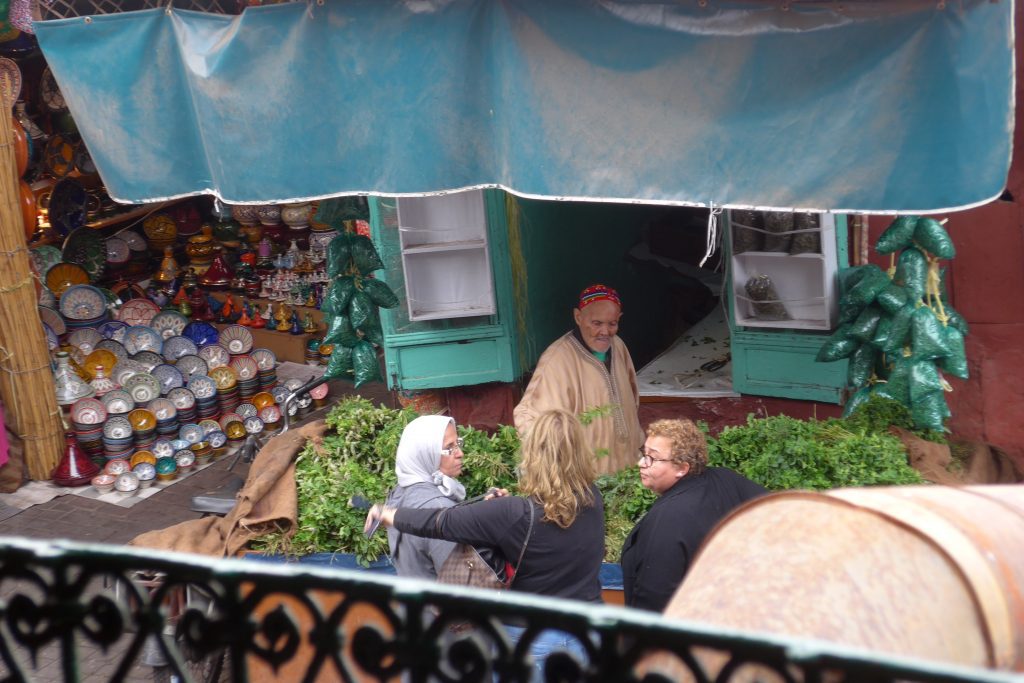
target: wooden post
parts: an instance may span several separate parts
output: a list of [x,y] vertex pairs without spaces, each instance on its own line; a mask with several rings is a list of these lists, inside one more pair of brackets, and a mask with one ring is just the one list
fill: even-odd
[[49,350],[38,312],[38,301],[20,208],[19,178],[17,174],[10,111],[0,115],[0,394],[12,432],[24,441],[25,464],[32,479],[47,479],[61,457],[64,442],[62,424],[50,362]]

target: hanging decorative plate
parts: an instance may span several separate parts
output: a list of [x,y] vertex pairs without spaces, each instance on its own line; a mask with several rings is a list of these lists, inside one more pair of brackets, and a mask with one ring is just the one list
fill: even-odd
[[101,233],[86,227],[78,227],[69,234],[64,243],[62,255],[65,262],[74,263],[83,267],[89,275],[90,282],[95,283],[99,281],[105,271],[107,256],[106,247]]
[[147,217],[143,223],[143,231],[150,240],[161,241],[173,241],[177,236],[177,227],[173,218],[166,214],[160,213]]
[[151,372],[153,368],[164,363],[164,358],[159,354],[149,351],[141,351],[132,355],[131,359],[136,361],[143,365],[146,369],[145,372]]
[[106,339],[97,343],[95,349],[98,350],[105,350],[110,352],[117,358],[118,362],[128,359],[128,354],[123,344],[122,343],[112,339]]
[[136,403],[145,403],[159,396],[161,387],[160,383],[153,375],[146,373],[139,373],[130,378],[123,388],[131,394]]
[[58,336],[63,335],[66,331],[66,326],[64,321],[60,314],[52,308],[44,306],[39,306],[38,309],[41,321],[51,327]]
[[[59,134],[53,136],[47,141],[42,154],[42,163],[46,170],[54,177],[60,179],[65,179],[68,174],[74,170],[74,146]],[[83,204],[83,225],[85,214],[85,208]]]
[[132,299],[124,304],[116,316],[118,320],[132,326],[139,325],[149,326],[152,319],[161,311],[158,305],[147,299]]
[[179,387],[168,392],[167,398],[172,401],[178,410],[192,408],[195,404],[195,396],[190,389],[183,387]]
[[17,63],[12,60],[5,57],[0,57],[0,96],[4,104],[4,110],[9,111],[17,101],[21,92],[22,86],[22,75]]
[[97,344],[104,339],[103,335],[99,333],[95,328],[78,328],[70,334],[68,338],[68,343],[79,349],[83,354],[87,354],[94,350]]
[[231,360],[229,352],[223,347],[218,344],[210,344],[200,348],[197,355],[205,361],[210,370],[221,367],[227,366]]
[[114,340],[119,342],[123,342],[125,334],[129,326],[128,324],[118,321],[109,321],[103,323],[96,328],[105,338]]
[[199,348],[210,344],[216,344],[218,341],[218,331],[214,326],[206,322],[196,321],[187,324],[181,334],[194,342]]
[[87,320],[100,317],[104,313],[106,306],[106,298],[99,289],[90,285],[81,284],[70,287],[62,293],[59,305],[61,314],[70,320]]
[[184,356],[197,354],[198,350],[195,344],[189,338],[182,336],[172,336],[165,341],[163,347],[163,358],[169,362],[175,362]]
[[44,278],[46,286],[53,292],[55,296],[60,297],[69,288],[76,285],[82,285],[90,283],[89,275],[85,269],[78,265],[70,263],[58,263],[50,268],[46,273]]
[[126,241],[118,237],[110,237],[105,240],[106,260],[109,265],[121,265],[125,263],[130,259],[131,251]]
[[43,327],[47,342],[48,348],[51,352],[59,347],[59,341],[57,336],[53,329],[47,324],[43,323]]
[[109,414],[125,414],[134,409],[135,405],[134,400],[128,392],[122,389],[118,389],[109,392],[100,399],[104,404]]
[[56,113],[65,109],[66,103],[55,78],[49,66],[44,69],[40,79],[40,97],[45,106],[52,112]]
[[213,379],[206,375],[193,375],[188,383],[188,389],[192,392],[196,399],[201,400],[212,398],[216,395],[217,384]]
[[206,375],[209,369],[206,362],[197,355],[190,354],[179,357],[175,366],[181,373],[187,383],[193,375]]
[[124,345],[129,354],[134,354],[143,351],[150,351],[155,353],[159,353],[163,345],[163,337],[154,328],[143,325],[136,325],[131,327],[126,331]]
[[131,251],[136,252],[144,252],[148,250],[148,247],[144,239],[135,232],[131,230],[122,230],[115,235],[117,237],[125,241],[128,245]]
[[62,261],[62,256],[60,250],[50,244],[30,249],[30,254],[36,273],[42,278],[48,273],[49,269]]
[[275,354],[268,349],[262,348],[258,348],[251,351],[250,356],[257,364],[259,371],[263,372],[272,370],[276,367],[277,361]]
[[151,320],[150,325],[153,329],[160,333],[165,340],[175,336],[181,335],[184,329],[189,323],[188,319],[179,312],[171,310],[164,310],[159,313]]
[[221,333],[218,342],[227,348],[230,353],[235,355],[248,353],[252,349],[253,343],[253,337],[250,331],[246,327],[239,325],[228,325]]
[[152,374],[160,382],[162,394],[167,394],[173,389],[183,387],[185,382],[181,374],[174,366],[166,365],[160,365],[153,369]]

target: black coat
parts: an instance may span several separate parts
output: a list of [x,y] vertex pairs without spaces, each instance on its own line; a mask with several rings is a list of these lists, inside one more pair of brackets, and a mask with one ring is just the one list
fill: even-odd
[[626,605],[660,612],[665,608],[687,571],[704,538],[717,523],[740,504],[766,493],[766,489],[726,468],[707,468],[701,475],[684,477],[655,501],[645,516],[638,522],[624,543],[621,560]]

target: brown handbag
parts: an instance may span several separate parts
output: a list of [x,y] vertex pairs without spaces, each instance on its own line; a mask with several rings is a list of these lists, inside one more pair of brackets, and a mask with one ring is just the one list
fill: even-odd
[[436,579],[442,583],[500,590],[508,589],[514,580],[522,560],[531,535],[534,522],[534,511],[532,503],[527,500],[530,516],[528,531],[511,577],[503,581],[489,563],[471,544],[457,544],[441,567]]

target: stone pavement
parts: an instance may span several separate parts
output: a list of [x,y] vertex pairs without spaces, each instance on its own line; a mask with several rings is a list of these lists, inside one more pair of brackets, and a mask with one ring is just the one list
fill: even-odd
[[[0,537],[13,536],[37,539],[63,539],[84,542],[123,545],[142,532],[163,528],[202,516],[190,509],[191,498],[196,494],[216,489],[236,476],[245,477],[249,466],[239,461],[232,471],[228,471],[234,456],[226,456],[213,464],[130,508],[125,508],[76,495],[64,495],[22,511],[0,510]],[[79,681],[86,683],[101,683],[110,679],[128,644],[126,637],[105,652],[79,638]],[[34,663],[28,661],[27,653],[15,652],[15,656],[26,666],[31,680],[46,683],[64,680],[57,647],[50,647],[40,652]],[[378,403],[392,405],[390,394],[382,384],[361,387],[360,394]],[[153,680],[153,669],[137,660],[125,680],[130,683]],[[328,405],[343,395],[354,393],[349,383],[332,382]],[[9,672],[0,660],[0,680],[5,680]],[[327,409],[322,409],[302,420],[319,418]]]

